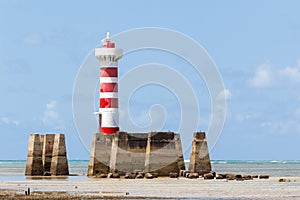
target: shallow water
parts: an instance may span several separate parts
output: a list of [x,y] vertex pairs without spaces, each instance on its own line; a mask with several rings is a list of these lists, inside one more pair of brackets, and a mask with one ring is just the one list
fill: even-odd
[[[246,174],[255,175],[266,174],[275,177],[300,177],[300,161],[233,161],[217,160],[212,162],[212,169],[218,173],[225,173]],[[9,181],[20,180],[29,180],[24,176],[25,172],[26,161],[22,160],[7,160],[3,161],[0,161],[0,180],[4,181],[11,180]],[[56,179],[77,180],[87,180],[86,174],[87,174],[88,160],[69,160],[69,170],[70,174],[78,174],[81,176],[72,176],[55,178],[51,177],[44,177],[43,179],[51,181]],[[189,162],[185,162],[186,166],[188,166]]]

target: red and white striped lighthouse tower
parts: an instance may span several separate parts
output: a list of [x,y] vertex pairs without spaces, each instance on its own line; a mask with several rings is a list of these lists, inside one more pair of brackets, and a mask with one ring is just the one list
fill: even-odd
[[119,118],[118,111],[118,61],[122,56],[122,49],[115,48],[115,43],[111,42],[109,32],[108,32],[106,37],[102,41],[102,48],[95,48],[95,55],[100,62],[100,100],[99,111],[95,113],[99,115],[99,131],[106,135],[115,134],[119,129],[118,122]]

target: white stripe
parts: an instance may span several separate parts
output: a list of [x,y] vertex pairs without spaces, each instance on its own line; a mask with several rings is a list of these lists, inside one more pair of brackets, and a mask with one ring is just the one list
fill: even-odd
[[99,108],[99,113],[106,112],[118,112],[118,108]]
[[102,112],[101,125],[101,127],[118,127],[118,112]]
[[118,93],[116,92],[100,92],[100,98],[118,98]]
[[118,78],[116,77],[100,77],[100,83],[117,83],[118,82]]
[[118,68],[118,66],[114,66],[104,65],[105,66],[100,66],[100,68]]

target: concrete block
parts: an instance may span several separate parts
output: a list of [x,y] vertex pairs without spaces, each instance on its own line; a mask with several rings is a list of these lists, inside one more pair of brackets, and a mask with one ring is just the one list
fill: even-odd
[[182,153],[181,143],[179,135],[172,132],[150,132],[148,135],[148,141],[146,150],[145,167],[145,172],[153,172],[158,173],[159,176],[169,176],[170,172],[175,172],[179,173],[179,171],[184,169],[184,165]]
[[199,175],[203,175],[209,173],[211,170],[211,165],[208,148],[205,133],[203,132],[195,132],[194,135],[192,144],[192,148],[190,156],[189,172],[190,171],[194,173],[198,173]]

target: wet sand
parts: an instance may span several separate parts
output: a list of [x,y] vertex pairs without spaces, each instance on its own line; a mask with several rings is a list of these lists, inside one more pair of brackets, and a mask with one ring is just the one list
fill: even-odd
[[[279,182],[279,177],[272,177],[266,180],[258,179],[241,181],[213,180],[193,179],[180,178],[178,179],[165,178],[151,179],[98,179],[92,178],[85,180],[44,179],[40,180],[10,181],[0,181],[0,198],[5,199],[9,198],[30,199],[43,199],[47,198],[52,199],[277,199],[300,199],[300,177],[288,177],[289,182]],[[29,187],[31,192],[30,196],[25,196],[25,192]]]

